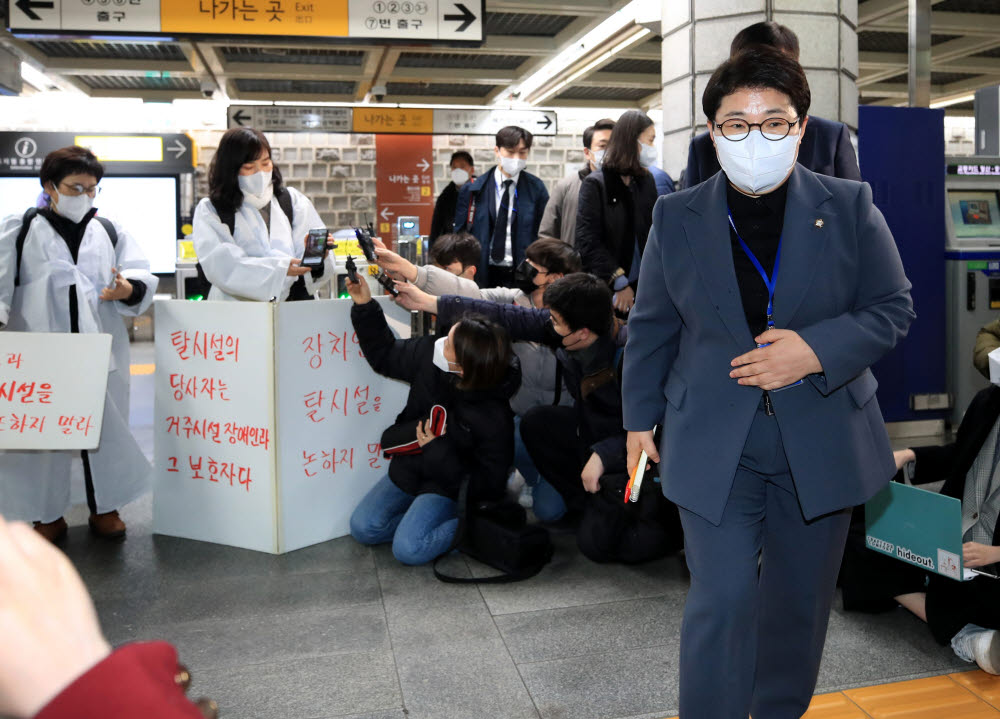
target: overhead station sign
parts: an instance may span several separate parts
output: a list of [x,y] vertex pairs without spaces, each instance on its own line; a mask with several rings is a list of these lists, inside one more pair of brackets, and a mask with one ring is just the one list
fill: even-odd
[[13,131],[0,133],[0,175],[37,175],[45,156],[54,150],[71,145],[77,145],[89,148],[106,167],[110,175],[142,174],[159,175],[191,173],[196,163],[193,142],[189,136],[181,134],[122,134]]
[[325,131],[330,132],[367,132],[390,134],[452,134],[493,135],[501,128],[510,125],[521,126],[537,135],[555,135],[557,131],[557,117],[555,111],[533,110],[522,110],[399,108],[379,105],[368,105],[351,108],[301,105],[230,105],[227,112],[228,127],[253,127],[265,132]]
[[482,42],[484,38],[484,0],[314,0],[8,0],[9,29],[14,32],[51,33],[94,32],[150,34],[276,36]]

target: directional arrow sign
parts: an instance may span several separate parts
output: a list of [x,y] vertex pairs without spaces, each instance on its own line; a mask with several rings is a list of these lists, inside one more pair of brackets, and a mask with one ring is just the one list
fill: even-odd
[[450,14],[444,15],[444,20],[449,21],[457,21],[461,23],[455,30],[455,32],[463,32],[467,30],[476,19],[476,15],[471,12],[464,4],[459,3],[455,3],[455,7],[461,14]]
[[174,158],[178,159],[186,153],[189,149],[178,139],[174,139],[173,144],[166,148],[166,150],[174,154]]
[[25,14],[31,20],[39,21],[43,18],[35,12],[35,10],[54,9],[54,1],[30,0],[17,0],[15,7]]
[[553,123],[552,118],[546,115],[540,120],[538,120],[536,124],[543,126],[543,129],[548,129]]
[[420,169],[425,172],[430,168],[429,162],[423,157],[417,164],[416,166]]
[[237,108],[236,112],[230,118],[240,127],[244,126],[245,122],[248,123],[252,120],[252,116],[245,113],[242,108]]
[[380,216],[384,221],[388,222],[392,219],[390,218],[396,214],[389,211],[388,206],[381,211]]

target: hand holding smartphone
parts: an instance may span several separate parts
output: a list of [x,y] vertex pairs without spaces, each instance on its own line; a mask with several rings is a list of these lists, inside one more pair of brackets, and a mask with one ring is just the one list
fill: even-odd
[[330,231],[326,228],[310,229],[306,239],[304,252],[302,258],[301,264],[310,267],[316,267],[322,264],[325,258],[327,250],[327,238]]

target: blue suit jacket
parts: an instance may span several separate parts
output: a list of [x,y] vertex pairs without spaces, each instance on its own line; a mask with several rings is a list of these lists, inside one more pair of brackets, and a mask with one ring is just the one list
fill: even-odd
[[[798,163],[818,174],[860,181],[861,176],[857,159],[846,125],[814,116],[809,116],[797,159]],[[716,151],[707,131],[696,136],[690,143],[688,162],[682,181],[682,187],[686,189],[707,180],[720,170]]]
[[[797,331],[817,355],[825,372],[808,376],[801,385],[770,393],[803,513],[808,519],[867,501],[895,472],[891,449],[875,394],[878,384],[868,368],[902,339],[914,317],[909,286],[893,239],[867,184],[822,176],[797,165],[790,176],[783,229],[782,255],[774,300],[775,326]],[[663,424],[660,474],[669,499],[718,525],[762,391],[729,378],[731,359],[755,347],[745,316],[734,269],[728,224],[725,173],[720,173],[700,186],[659,198],[641,268],[637,300],[630,316],[623,374],[624,421],[627,430],[642,431]]]
[[[467,183],[460,189],[456,209],[454,232],[469,231],[480,241],[482,247],[481,262],[477,269],[476,282],[483,287],[488,281],[491,238],[490,228],[489,193],[496,193],[496,188],[494,180],[495,166],[492,166],[472,183]],[[549,196],[547,189],[540,179],[523,170],[518,179],[515,219],[516,225],[515,242],[512,248],[513,261],[515,268],[525,257],[525,249],[538,238],[538,231]],[[470,224],[468,217],[470,198],[474,199],[474,214]]]

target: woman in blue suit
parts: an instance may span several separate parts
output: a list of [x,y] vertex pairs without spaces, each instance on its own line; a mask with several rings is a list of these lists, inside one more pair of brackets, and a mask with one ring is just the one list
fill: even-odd
[[[771,48],[755,47],[729,59],[715,71],[703,95],[703,108],[723,172],[699,186],[661,198],[655,208],[624,357],[623,398],[631,469],[644,449],[659,464],[665,494],[680,507],[691,581],[681,633],[680,710],[682,719],[781,719],[803,715],[815,686],[835,584],[852,508],[870,498],[895,472],[894,461],[875,395],[877,384],[868,368],[903,338],[914,315],[907,281],[891,234],[866,184],[818,175],[795,163],[811,97],[805,75],[797,61]],[[663,424],[662,444],[654,446],[653,428]]]

